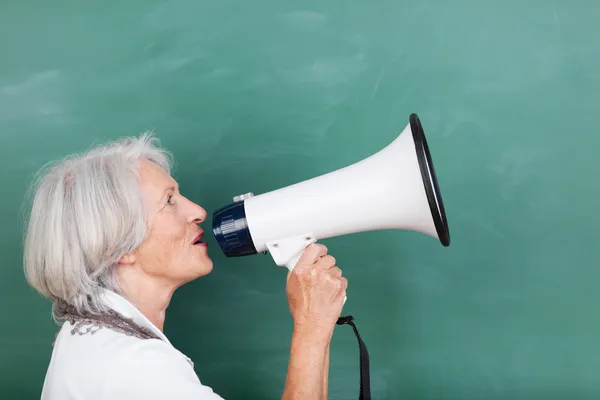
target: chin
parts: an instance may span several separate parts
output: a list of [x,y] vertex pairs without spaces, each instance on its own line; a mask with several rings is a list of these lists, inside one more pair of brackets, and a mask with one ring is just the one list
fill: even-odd
[[197,269],[198,273],[198,276],[203,276],[208,274],[212,271],[213,267],[213,263],[212,260],[208,259],[208,260],[203,262]]
[[213,262],[207,254],[202,254],[204,255],[196,256],[187,260],[181,260],[180,262],[182,267],[185,266],[185,269],[181,270],[186,275],[188,280],[193,280],[203,276],[208,275],[212,271],[213,267]]
[[205,274],[206,274],[210,273],[213,269],[213,263],[212,262],[208,263],[208,264],[205,269]]

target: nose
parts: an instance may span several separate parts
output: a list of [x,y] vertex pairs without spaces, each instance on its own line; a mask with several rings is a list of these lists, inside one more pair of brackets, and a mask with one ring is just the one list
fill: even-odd
[[197,204],[191,201],[189,201],[189,213],[188,222],[197,224],[201,223],[206,220],[207,214],[206,210]]

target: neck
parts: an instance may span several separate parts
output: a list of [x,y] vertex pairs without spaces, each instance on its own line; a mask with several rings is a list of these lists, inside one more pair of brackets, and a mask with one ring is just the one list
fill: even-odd
[[153,323],[162,332],[164,328],[165,314],[173,294],[178,285],[157,277],[145,275],[140,269],[128,268],[124,268],[118,275],[120,288],[126,298],[135,305],[141,313]]

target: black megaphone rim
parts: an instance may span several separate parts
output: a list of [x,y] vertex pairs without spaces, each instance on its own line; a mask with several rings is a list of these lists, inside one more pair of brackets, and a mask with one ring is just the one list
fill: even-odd
[[450,242],[450,237],[448,224],[445,209],[429,147],[424,132],[421,122],[417,114],[412,113],[409,119],[419,166],[433,221],[440,241],[443,246],[449,246]]

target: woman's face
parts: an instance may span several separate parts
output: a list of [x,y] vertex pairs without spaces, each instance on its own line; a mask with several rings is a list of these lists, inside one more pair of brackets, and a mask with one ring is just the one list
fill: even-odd
[[206,243],[197,239],[202,239],[203,231],[198,225],[206,219],[206,211],[201,207],[179,193],[177,182],[161,168],[154,163],[145,160],[140,162],[140,185],[146,204],[150,219],[150,229],[149,236],[135,252],[135,262],[149,275],[164,278],[169,281],[181,284],[207,274],[212,270],[213,264],[208,255]]

